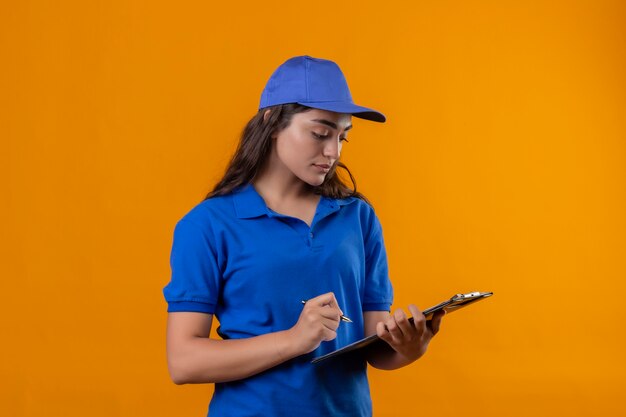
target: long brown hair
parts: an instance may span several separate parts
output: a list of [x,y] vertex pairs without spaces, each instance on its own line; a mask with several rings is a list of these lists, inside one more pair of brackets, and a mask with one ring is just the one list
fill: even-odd
[[[293,115],[311,110],[312,108],[294,103],[289,103],[270,107],[262,109],[248,122],[243,131],[237,149],[232,157],[223,177],[207,195],[205,199],[230,193],[237,188],[251,182],[259,172],[271,149],[272,142],[271,137],[275,132],[279,132],[289,126]],[[327,197],[340,199],[350,197],[356,197],[370,203],[363,194],[357,191],[355,179],[345,164],[338,160],[331,168],[321,185],[314,187],[314,192]],[[343,169],[349,177],[353,188],[348,187],[336,172],[338,167]],[[264,121],[264,114],[267,109],[271,110],[268,119]]]

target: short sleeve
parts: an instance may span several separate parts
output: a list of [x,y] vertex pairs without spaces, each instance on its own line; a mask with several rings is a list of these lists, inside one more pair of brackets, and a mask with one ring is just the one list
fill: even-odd
[[374,212],[372,212],[371,223],[369,232],[365,241],[365,264],[366,272],[365,289],[363,305],[363,311],[390,311],[393,300],[393,289],[389,277],[387,257],[383,236],[381,224]]
[[220,271],[217,261],[216,245],[208,236],[207,231],[190,220],[182,219],[175,226],[170,259],[171,273],[171,280],[163,289],[163,294],[168,304],[168,312],[197,312],[214,314],[220,288]]

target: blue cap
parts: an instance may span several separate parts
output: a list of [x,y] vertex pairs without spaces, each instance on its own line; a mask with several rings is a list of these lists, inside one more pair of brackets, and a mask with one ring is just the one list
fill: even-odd
[[289,103],[296,103],[318,109],[351,114],[356,117],[382,123],[386,121],[386,117],[381,112],[354,104],[345,78],[339,66],[332,61],[313,57],[306,55],[291,58],[286,61],[275,70],[268,81],[261,95],[259,110],[271,106]]

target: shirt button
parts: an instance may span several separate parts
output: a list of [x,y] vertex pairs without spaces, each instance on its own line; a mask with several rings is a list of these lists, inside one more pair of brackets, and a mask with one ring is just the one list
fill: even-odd
[[310,238],[313,238],[313,232],[310,232],[309,235]]

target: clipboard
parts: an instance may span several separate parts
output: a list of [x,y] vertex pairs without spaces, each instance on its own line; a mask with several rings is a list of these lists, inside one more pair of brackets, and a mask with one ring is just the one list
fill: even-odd
[[[465,294],[457,294],[449,299],[442,302],[423,311],[424,315],[428,321],[437,311],[444,310],[448,313],[452,312],[489,297],[493,295],[493,292],[473,292]],[[318,363],[327,359],[368,346],[381,339],[375,334],[352,343],[334,351],[314,358],[310,363]],[[413,323],[413,317],[411,317],[408,322]]]

